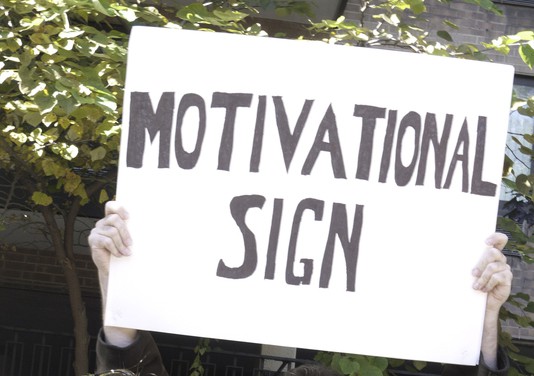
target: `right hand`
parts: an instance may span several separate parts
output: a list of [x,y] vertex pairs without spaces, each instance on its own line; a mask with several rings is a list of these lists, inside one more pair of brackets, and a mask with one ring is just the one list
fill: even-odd
[[125,208],[115,201],[108,201],[105,207],[105,217],[98,221],[88,237],[88,241],[91,251],[93,260],[99,271],[101,273],[107,276],[109,273],[109,265],[111,255],[118,257],[127,256],[131,254],[130,248],[132,244],[132,240],[127,228],[127,220],[129,216]]
[[[92,258],[99,271],[99,281],[101,289],[103,310],[105,311],[109,273],[109,268],[111,255],[118,257],[127,256],[131,254],[130,248],[132,244],[132,240],[127,228],[128,213],[120,204],[114,201],[108,201],[105,207],[105,217],[98,221],[88,237],[88,242],[91,249]],[[132,344],[135,340],[138,332],[134,329],[118,327],[104,326],[105,341],[112,345],[120,347],[126,347]]]

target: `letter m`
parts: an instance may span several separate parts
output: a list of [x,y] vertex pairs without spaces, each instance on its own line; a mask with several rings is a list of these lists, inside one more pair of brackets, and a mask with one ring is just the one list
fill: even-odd
[[151,144],[159,132],[159,159],[158,168],[169,168],[170,144],[174,104],[174,92],[164,92],[161,96],[155,113],[148,92],[132,92],[130,103],[130,117],[127,150],[127,167],[141,168],[143,163],[143,156],[145,149],[146,129],[150,138]]

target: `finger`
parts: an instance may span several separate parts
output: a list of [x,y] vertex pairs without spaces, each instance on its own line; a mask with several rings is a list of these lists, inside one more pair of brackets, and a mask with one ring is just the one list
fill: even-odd
[[116,256],[124,255],[128,255],[131,253],[129,247],[133,244],[127,227],[126,221],[121,218],[118,214],[108,214],[107,216],[97,222],[90,234],[89,239],[89,244],[92,249],[105,249]]
[[473,285],[474,289],[486,292],[493,290],[496,287],[500,285],[505,286],[511,286],[512,276],[511,268],[508,264],[501,262],[494,262],[487,265],[479,278],[477,278]]
[[105,216],[107,216],[111,214],[118,214],[123,220],[127,220],[129,218],[129,214],[126,210],[119,202],[115,201],[108,201],[105,206]]
[[508,240],[508,238],[505,234],[497,232],[496,232],[486,239],[486,244],[490,246],[494,247],[502,251],[504,248]]
[[116,256],[126,255],[130,255],[131,253],[129,246],[124,240],[123,236],[117,227],[111,226],[105,226],[100,229],[98,238],[99,242],[100,248],[104,248]]
[[93,254],[98,253],[104,251],[104,252],[113,254],[115,256],[120,257],[123,255],[129,255],[130,251],[128,247],[125,246],[121,239],[117,229],[113,227],[101,227],[97,228],[95,227],[91,232],[89,239],[89,244],[91,248]]
[[[125,219],[120,214],[112,212],[105,217],[96,224],[95,228],[105,229],[106,233],[119,237],[114,240],[119,247],[120,248],[125,248],[120,246],[123,245],[129,248],[132,244],[132,239],[128,229],[127,223]],[[116,234],[106,227],[112,227],[117,230]]]
[[[499,272],[492,274],[488,280],[485,286],[481,287],[481,291],[489,293],[496,293],[500,292],[504,295],[506,295],[506,299],[511,289],[512,278],[512,274],[511,269],[507,268]],[[504,293],[506,290],[506,294]]]
[[493,247],[487,247],[482,254],[478,262],[474,268],[472,272],[473,276],[480,277],[485,270],[489,264],[496,262],[506,264],[507,260],[506,261],[506,256],[502,253],[500,249]]

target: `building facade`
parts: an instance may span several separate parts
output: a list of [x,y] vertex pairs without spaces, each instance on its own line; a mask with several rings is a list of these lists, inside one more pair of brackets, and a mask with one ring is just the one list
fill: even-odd
[[[0,374],[5,376],[18,375],[71,375],[73,341],[69,333],[73,329],[62,271],[49,247],[35,247],[36,242],[17,247],[0,247],[0,342]],[[459,26],[459,30],[448,30],[456,42],[467,43],[479,43],[506,34],[513,34],[522,30],[534,30],[534,0],[519,0],[499,4],[505,14],[498,16],[481,10],[476,6],[462,2],[440,3],[434,2],[426,4],[431,14],[423,28],[430,30],[444,29],[443,22],[446,18]],[[206,362],[213,370],[222,362],[223,356],[238,352],[245,354],[230,361],[225,358],[224,362],[232,365],[226,375],[248,375],[248,369],[268,368],[275,370],[286,365],[286,359],[309,356],[304,352],[298,352],[294,349],[285,349],[238,344],[227,342],[218,344],[221,353],[214,351],[211,359]],[[93,340],[99,329],[101,317],[96,271],[87,250],[86,237],[90,228],[103,213],[95,212],[93,218],[83,219],[79,233],[79,252],[77,263],[89,319],[89,330]],[[159,340],[172,375],[187,375],[197,339],[183,338],[178,340],[162,335]],[[490,54],[495,62],[514,65],[516,72],[515,88],[523,96],[534,96],[534,72],[523,64],[516,50],[505,56]],[[523,292],[534,298],[534,266],[524,262],[512,252],[509,259],[514,271],[513,292]],[[347,19],[356,21],[361,19],[361,1],[339,1],[336,7],[325,7],[325,14],[332,16],[344,15]],[[506,322],[503,328],[516,340],[527,346],[534,346],[534,328],[519,326],[512,322]],[[512,112],[510,124],[510,133],[534,133],[534,120]],[[529,157],[523,159],[510,138],[510,157],[521,158],[524,172],[530,172],[532,165]],[[271,365],[262,363],[262,354],[270,358]],[[501,197],[504,202],[512,197],[504,191]],[[46,245],[46,237],[40,241]]]

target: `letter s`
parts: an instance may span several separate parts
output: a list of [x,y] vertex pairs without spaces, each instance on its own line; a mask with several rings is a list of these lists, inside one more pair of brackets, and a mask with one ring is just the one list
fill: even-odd
[[258,195],[245,195],[234,197],[231,201],[230,206],[231,214],[242,233],[243,237],[245,250],[243,264],[238,267],[228,267],[221,258],[217,268],[216,276],[233,279],[242,279],[251,276],[255,271],[257,264],[257,249],[255,237],[253,233],[247,226],[245,222],[245,217],[248,210],[255,207],[262,209],[265,202],[265,197]]

